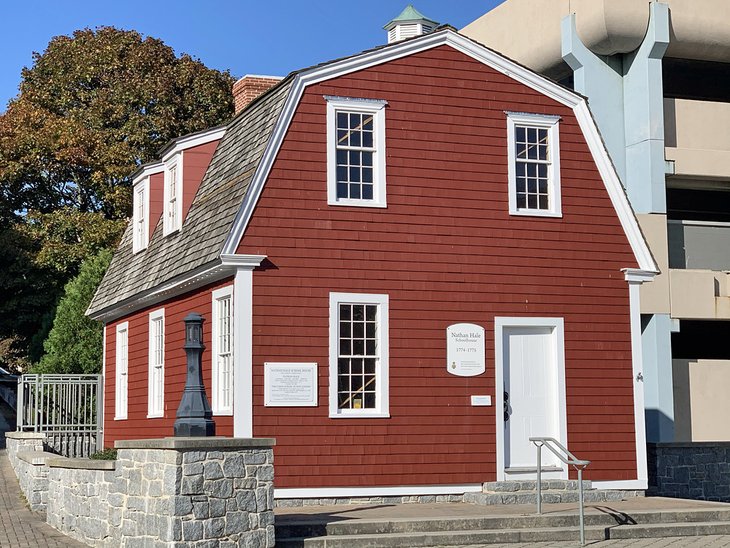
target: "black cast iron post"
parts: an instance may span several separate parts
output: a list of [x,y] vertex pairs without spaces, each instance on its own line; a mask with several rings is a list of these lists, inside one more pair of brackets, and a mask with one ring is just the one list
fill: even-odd
[[184,347],[187,359],[187,376],[182,398],[176,414],[177,419],[174,425],[174,436],[199,437],[215,435],[215,425],[212,419],[212,412],[207,398],[202,380],[202,350],[204,349],[202,333],[203,317],[196,313],[191,313],[184,318],[185,328],[185,343]]

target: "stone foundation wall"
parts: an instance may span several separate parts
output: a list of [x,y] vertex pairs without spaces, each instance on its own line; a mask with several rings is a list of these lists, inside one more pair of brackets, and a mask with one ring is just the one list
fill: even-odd
[[17,470],[18,462],[18,452],[35,451],[42,452],[45,448],[45,435],[40,433],[24,432],[5,432],[6,444],[6,450],[13,468]]
[[686,443],[664,443],[648,444],[648,470],[649,482],[648,495],[711,501],[730,502],[730,442],[688,442]]
[[[117,461],[94,461],[87,459],[69,459],[52,455],[32,470],[44,469],[46,473],[47,522],[64,533],[92,546],[110,548],[124,545],[172,548],[235,547],[268,548],[274,546],[273,451],[274,439],[193,438],[168,438],[160,440],[117,441],[118,457]],[[28,462],[16,456],[16,474]]]

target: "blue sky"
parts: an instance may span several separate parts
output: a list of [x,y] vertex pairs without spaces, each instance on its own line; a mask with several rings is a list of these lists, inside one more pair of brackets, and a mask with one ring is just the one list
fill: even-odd
[[[229,69],[236,78],[248,74],[284,75],[293,70],[358,52],[383,43],[387,40],[382,26],[407,6],[408,0],[234,0],[177,1],[163,0],[13,0],[3,3],[3,27],[0,33],[0,112],[4,111],[8,100],[17,95],[21,68],[32,64],[32,51],[42,52],[53,35],[70,35],[76,29],[109,25],[137,31],[161,39],[178,53],[188,53],[212,68]],[[461,28],[504,0],[413,0],[413,5],[429,18]]]

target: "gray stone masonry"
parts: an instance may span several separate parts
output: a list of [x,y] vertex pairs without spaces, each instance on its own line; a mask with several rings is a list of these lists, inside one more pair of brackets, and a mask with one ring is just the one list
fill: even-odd
[[[95,461],[87,459],[69,459],[42,452],[42,438],[25,439],[8,436],[8,450],[19,478],[27,473],[29,480],[19,482],[29,500],[37,491],[46,509],[48,523],[60,531],[91,546],[109,548],[121,546],[148,546],[156,548],[269,548],[274,546],[273,439],[179,438],[117,442],[118,461]],[[38,486],[31,485],[31,478]]]
[[649,495],[709,501],[730,502],[730,442],[692,442],[690,443],[657,443],[648,444],[648,457]]

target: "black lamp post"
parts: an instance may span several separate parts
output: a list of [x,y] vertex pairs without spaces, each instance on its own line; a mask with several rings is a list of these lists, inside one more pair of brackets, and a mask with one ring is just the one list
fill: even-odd
[[174,425],[174,436],[199,437],[215,435],[215,425],[211,418],[212,412],[207,398],[202,380],[202,351],[204,347],[202,340],[202,331],[203,317],[196,313],[191,313],[184,319],[185,327],[185,343],[184,347],[187,359],[187,376],[182,398],[176,414],[177,419]]

